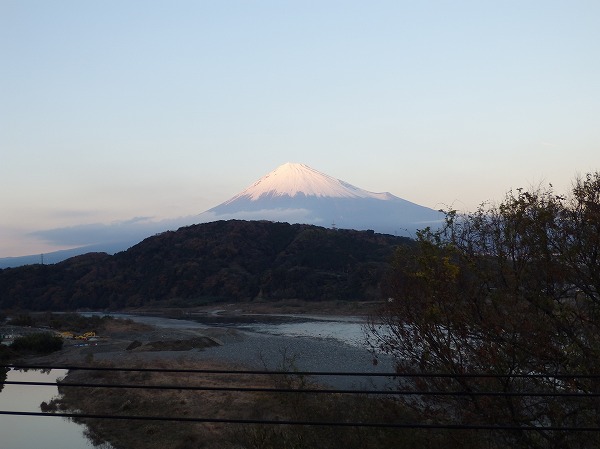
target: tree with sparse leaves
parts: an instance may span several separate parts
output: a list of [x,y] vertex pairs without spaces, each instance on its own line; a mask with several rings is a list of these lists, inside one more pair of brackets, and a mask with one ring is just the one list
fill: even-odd
[[[416,247],[399,248],[388,286],[389,299],[370,328],[376,350],[396,356],[398,371],[446,374],[450,377],[414,377],[414,386],[429,392],[438,391],[444,394],[406,398],[424,419],[456,424],[505,425],[519,430],[484,432],[487,447],[558,448],[600,447],[600,432],[555,431],[543,428],[600,428],[599,398],[582,395],[600,393],[600,378],[578,376],[600,375],[600,173],[596,172],[575,180],[570,196],[556,195],[552,188],[510,191],[499,205],[484,204],[476,212],[468,214],[448,213],[445,227],[438,231],[424,230],[419,233]],[[526,396],[541,392],[562,394],[564,396]],[[465,374],[483,374],[489,377],[465,377]],[[498,392],[506,395],[483,395],[484,392]],[[447,392],[463,392],[453,397]]]

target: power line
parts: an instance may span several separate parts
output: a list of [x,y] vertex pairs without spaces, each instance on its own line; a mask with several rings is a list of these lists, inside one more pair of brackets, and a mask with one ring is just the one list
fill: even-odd
[[134,368],[112,367],[99,367],[60,365],[11,365],[1,365],[7,368],[18,369],[36,369],[45,370],[52,369],[75,370],[100,371],[129,372],[171,373],[203,374],[258,375],[282,375],[305,376],[349,376],[372,377],[404,377],[405,375],[392,372],[387,373],[381,372],[346,372],[312,371],[286,371],[258,370],[192,369],[164,368]]
[[[0,415],[33,416],[49,416],[80,419],[103,419],[211,423],[239,424],[316,426],[339,427],[356,427],[414,429],[479,430],[506,431],[569,432],[600,432],[600,427],[585,426],[579,427],[542,426],[509,424],[476,424],[412,423],[326,421],[306,421],[250,419],[190,417],[106,415],[95,414],[59,412],[55,413],[35,412],[26,412],[3,410]],[[451,391],[340,389],[315,388],[230,387],[210,386],[111,383],[4,381],[8,385],[97,388],[111,388],[161,390],[179,390],[245,392],[322,394],[354,394],[399,396],[458,396],[533,397],[567,397],[589,399],[600,397],[600,393],[592,393],[561,391],[545,392]],[[371,376],[399,378],[504,378],[508,377],[554,379],[564,378],[597,379],[600,375],[562,374],[558,375],[532,374],[501,375],[485,374],[408,373],[338,372],[310,371],[227,370],[199,369],[96,367],[44,365],[1,365],[5,368],[18,369],[49,369],[126,372],[240,375],[332,376],[356,376],[367,377]]]
[[195,369],[159,368],[135,368],[113,367],[102,367],[59,365],[23,365],[9,364],[0,366],[19,370],[24,369],[38,369],[43,370],[54,369],[100,371],[133,372],[176,373],[201,374],[261,375],[313,376],[341,376],[374,377],[417,378],[444,378],[459,379],[463,378],[500,379],[512,378],[519,379],[600,379],[600,374],[559,373],[545,374],[520,373],[506,374],[472,373],[434,373],[362,372],[303,371],[244,370]]
[[208,386],[138,384],[114,384],[58,382],[24,381],[4,381],[3,383],[9,385],[38,386],[94,388],[137,389],[160,390],[203,391],[250,392],[289,393],[322,394],[360,394],[383,395],[418,396],[480,396],[503,397],[560,397],[595,398],[600,397],[600,392],[593,393],[577,392],[510,392],[488,391],[463,391],[399,390],[343,389],[297,388],[253,387],[230,387]]
[[528,431],[585,432],[600,432],[600,427],[573,427],[517,425],[489,424],[440,424],[402,423],[360,422],[326,421],[263,420],[257,419],[233,419],[197,417],[199,418],[183,417],[151,416],[97,415],[99,414],[65,413],[24,412],[14,411],[0,411],[0,415],[31,416],[56,417],[83,419],[103,419],[126,420],[182,422],[203,423],[248,424],[277,425],[317,426],[332,427],[358,427],[381,428],[416,429],[476,430],[496,430],[507,431],[511,430]]

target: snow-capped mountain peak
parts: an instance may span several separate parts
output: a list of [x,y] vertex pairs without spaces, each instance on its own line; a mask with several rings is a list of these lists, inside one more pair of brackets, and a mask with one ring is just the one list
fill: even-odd
[[288,162],[280,166],[257,181],[252,185],[225,203],[226,204],[242,198],[254,201],[268,197],[281,197],[285,196],[294,197],[298,195],[317,197],[346,198],[370,198],[386,200],[394,197],[388,193],[375,193],[364,190],[320,172],[304,164]]
[[440,212],[416,204],[388,193],[375,193],[364,190],[318,171],[304,164],[287,162],[261,178],[252,185],[229,200],[203,213],[199,217],[201,221],[209,221],[233,219],[286,221],[292,223],[305,223],[326,226],[333,224],[336,228],[357,229],[369,229],[389,234],[414,235],[415,230],[430,226],[436,226],[442,223],[443,216]]

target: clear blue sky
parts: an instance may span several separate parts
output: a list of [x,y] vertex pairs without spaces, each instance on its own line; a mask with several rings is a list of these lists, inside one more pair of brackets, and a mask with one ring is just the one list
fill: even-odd
[[139,216],[155,220],[197,214],[224,201],[285,161],[301,162],[369,191],[385,191],[435,209],[448,205],[471,210],[484,200],[499,200],[508,189],[552,182],[558,191],[567,191],[575,175],[600,169],[600,1],[586,1],[324,1],[162,1],[0,0],[0,257],[39,253],[69,246],[67,242],[45,241],[31,233],[52,229],[95,224],[116,224]]

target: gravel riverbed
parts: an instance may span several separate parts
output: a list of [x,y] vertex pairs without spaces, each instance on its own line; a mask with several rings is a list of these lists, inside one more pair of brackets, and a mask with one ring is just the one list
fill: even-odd
[[[343,372],[389,373],[394,371],[394,364],[391,357],[383,355],[377,356],[377,365],[373,363],[374,357],[367,347],[346,343],[341,335],[339,340],[335,338],[335,323],[347,324],[347,320],[337,321],[322,321],[324,333],[330,337],[320,337],[277,335],[261,332],[254,332],[233,327],[216,327],[194,321],[132,315],[127,317],[139,323],[154,326],[156,330],[150,335],[146,334],[148,340],[180,338],[184,335],[195,336],[208,336],[214,339],[219,345],[184,352],[174,351],[146,352],[143,357],[155,356],[163,359],[183,357],[196,360],[216,361],[251,369],[314,371]],[[389,377],[341,376],[321,376],[316,379],[319,383],[337,388],[368,387],[384,388],[393,384]],[[95,358],[115,361],[122,357],[143,356],[137,350],[117,353],[113,352],[95,353]],[[360,323],[354,323],[358,334],[360,334]],[[314,327],[315,320],[308,320],[309,325]],[[281,330],[276,326],[271,328],[277,333]]]

